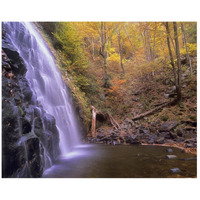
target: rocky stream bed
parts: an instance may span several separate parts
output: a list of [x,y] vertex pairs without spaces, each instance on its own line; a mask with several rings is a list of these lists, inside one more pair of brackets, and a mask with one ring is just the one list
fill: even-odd
[[117,145],[126,144],[133,145],[137,144],[156,145],[162,145],[180,147],[187,150],[193,150],[192,152],[194,153],[196,149],[197,145],[197,140],[196,123],[192,126],[185,127],[176,121],[168,121],[163,123],[157,122],[152,122],[147,126],[143,125],[138,121],[133,121],[127,117],[121,125],[120,123],[120,128],[118,129],[113,128],[109,129],[101,128],[97,129],[97,138],[90,137],[84,142],[89,143],[112,144]]

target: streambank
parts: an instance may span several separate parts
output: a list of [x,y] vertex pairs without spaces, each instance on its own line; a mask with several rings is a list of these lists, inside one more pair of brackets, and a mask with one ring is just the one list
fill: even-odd
[[183,149],[187,152],[191,153],[196,154],[197,144],[197,139],[196,124],[192,127],[185,126],[177,121],[158,122],[154,122],[143,124],[138,121],[134,121],[130,119],[126,118],[123,123],[120,124],[120,128],[116,129],[112,127],[108,128],[100,127],[97,131],[97,137],[93,139],[90,135],[85,142],[92,143],[113,144],[118,145],[122,145],[126,144],[135,145],[137,144],[148,145],[169,146]]

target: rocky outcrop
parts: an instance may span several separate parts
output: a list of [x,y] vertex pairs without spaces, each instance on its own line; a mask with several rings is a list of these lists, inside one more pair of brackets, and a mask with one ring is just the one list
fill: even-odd
[[114,128],[110,130],[101,128],[97,129],[97,138],[88,138],[88,142],[93,143],[119,144],[129,144],[133,145],[138,144],[172,144],[177,143],[181,144],[186,148],[197,148],[196,132],[196,128],[186,127],[180,124],[176,121],[170,121],[162,123],[160,122],[152,122],[148,124],[144,125],[138,121],[134,121],[130,119],[126,118],[123,123],[120,124],[120,128],[116,131]]
[[54,117],[46,113],[41,106],[37,102],[35,94],[33,93],[25,76],[27,69],[17,50],[7,36],[4,26],[2,26],[3,35],[2,42],[2,161],[3,165],[2,170],[2,177],[40,177],[45,169],[51,166],[59,154],[59,138],[58,131],[56,127]]

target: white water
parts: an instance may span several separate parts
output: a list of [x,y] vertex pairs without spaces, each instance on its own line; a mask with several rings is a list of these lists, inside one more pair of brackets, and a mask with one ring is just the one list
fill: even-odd
[[56,121],[56,125],[58,129],[60,138],[60,149],[62,155],[66,155],[72,151],[74,147],[80,143],[79,138],[79,130],[77,121],[75,117],[75,113],[72,104],[72,100],[70,96],[67,92],[66,86],[63,81],[60,72],[57,67],[54,60],[53,56],[48,48],[46,44],[40,35],[35,29],[31,23],[25,23],[11,22],[7,24],[10,30],[10,38],[17,49],[20,55],[23,59],[26,65],[28,70],[26,74],[26,77],[29,82],[32,89],[36,94],[38,102],[41,104],[46,112],[55,117]]

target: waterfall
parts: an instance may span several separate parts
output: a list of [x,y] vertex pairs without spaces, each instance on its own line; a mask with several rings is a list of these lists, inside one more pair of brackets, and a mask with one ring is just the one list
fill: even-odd
[[28,81],[33,92],[36,94],[38,103],[42,105],[43,108],[46,112],[54,117],[56,121],[56,125],[59,132],[60,142],[59,144],[62,155],[65,155],[72,151],[75,146],[79,144],[79,129],[77,121],[75,115],[75,111],[73,107],[72,98],[68,92],[65,84],[62,78],[61,74],[56,65],[54,58],[47,45],[43,39],[38,32],[31,23],[7,22],[6,25],[8,27],[10,39],[18,51],[25,64],[27,67],[26,77]]

